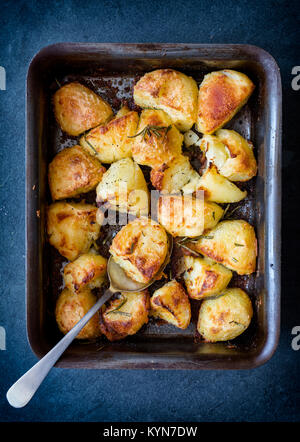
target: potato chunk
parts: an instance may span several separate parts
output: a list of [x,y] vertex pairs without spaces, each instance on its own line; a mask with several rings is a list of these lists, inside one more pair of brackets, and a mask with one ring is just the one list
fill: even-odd
[[54,95],[53,99],[55,116],[63,131],[73,136],[76,136],[100,124],[104,123],[114,115],[109,104],[98,95],[88,88],[77,82],[72,82],[61,87]]
[[202,138],[200,146],[201,149],[205,154],[208,161],[214,163],[220,174],[231,181],[247,181],[257,174],[257,164],[253,152],[253,145],[236,132],[232,130],[221,129],[217,131],[215,136],[210,135],[206,135]]
[[100,313],[100,328],[103,334],[106,336],[108,340],[113,341],[123,339],[128,335],[132,335],[138,332],[142,326],[148,322],[148,315],[150,308],[150,304],[148,291],[145,290],[141,292],[122,292],[119,297],[119,298],[111,300],[108,305],[103,307]]
[[[89,310],[93,307],[97,300],[96,296],[87,288],[75,294],[66,288],[60,294],[56,303],[55,313],[56,321],[61,332],[65,334],[69,332]],[[95,314],[88,322],[79,333],[76,338],[79,339],[91,339],[96,338],[101,335],[99,323],[99,314],[97,311]]]
[[225,69],[224,70],[212,72],[205,76],[199,88],[198,103],[198,108],[197,127],[198,131],[204,134],[212,134],[218,129],[224,126],[241,108],[245,104],[252,93],[255,87],[251,80],[244,74],[233,70]]
[[200,190],[204,190],[204,195],[207,200],[212,201],[218,203],[228,203],[239,202],[247,196],[247,191],[243,191],[239,189],[236,185],[223,176],[219,174],[217,169],[215,165],[211,164],[210,165],[199,179],[194,179],[189,183],[182,188],[183,193],[191,193],[196,192]]
[[182,285],[175,280],[172,280],[159,289],[155,291],[150,301],[151,303],[151,312],[152,316],[162,319],[181,329],[186,329],[190,323],[191,317],[191,309],[188,297]]
[[227,220],[221,222],[215,227],[208,232],[206,236],[201,238],[196,242],[188,242],[188,247],[225,266],[241,275],[253,273],[256,268],[257,242],[254,229],[250,224],[243,220]]
[[53,160],[49,165],[48,174],[48,178],[52,199],[57,200],[74,197],[82,193],[88,192],[96,188],[97,184],[101,181],[103,175],[106,170],[97,159],[85,152],[80,146],[76,145],[69,148],[65,148],[55,156]]
[[139,216],[148,214],[150,198],[148,188],[143,174],[139,166],[130,158],[126,158],[113,163],[103,176],[103,177],[96,190],[98,203],[108,203],[113,208],[122,212],[127,212]]
[[112,163],[115,161],[132,156],[131,151],[132,140],[128,137],[135,135],[139,119],[138,113],[134,111],[130,111],[125,107],[126,108],[113,119],[105,125],[98,126],[82,136],[79,143],[92,155],[95,155],[102,163]]
[[[50,244],[56,248],[61,255],[71,261],[76,259],[80,254],[88,252],[93,241],[98,238],[100,231],[100,226],[96,221],[96,216],[97,208],[91,204],[77,203],[57,202],[50,205],[47,212],[47,233]],[[97,218],[99,223],[100,217]]]
[[145,109],[141,113],[136,135],[132,140],[132,151],[133,159],[139,164],[148,166],[152,168],[160,168],[161,166],[170,164],[173,160],[181,154],[181,147],[183,140],[183,136],[173,124],[168,115],[161,110]]
[[137,83],[134,88],[134,102],[143,108],[150,107],[163,110],[169,115],[173,124],[181,131],[185,131],[191,128],[196,121],[197,113],[197,107],[198,89],[196,81],[192,78],[180,72],[170,69],[160,69],[145,74]]
[[65,286],[70,290],[75,293],[77,293],[86,287],[91,289],[100,287],[106,279],[107,259],[90,251],[90,252],[81,255],[74,261],[67,264],[64,268],[64,278]]
[[248,327],[251,321],[253,315],[253,311],[251,301],[248,295],[242,290],[238,288],[231,288],[223,291],[220,296],[212,299],[205,299],[202,303],[200,308],[197,329],[200,334],[206,341],[213,342],[230,340],[235,338],[244,332]]
[[134,220],[130,222],[119,231],[113,240],[110,248],[110,252],[113,256],[117,264],[119,264],[129,277],[138,282],[147,283],[157,274],[165,260],[168,250],[168,238],[164,229],[161,225],[150,219],[143,217]]
[[217,294],[226,288],[232,277],[232,272],[223,266],[207,258],[195,258],[191,256],[184,256],[185,272],[183,276],[187,291],[190,298],[196,299],[200,299]]
[[173,236],[194,237],[201,236],[204,230],[209,229],[215,226],[223,214],[223,209],[215,203],[207,202],[200,198],[195,198],[190,195],[163,195],[159,197],[157,214],[159,223]]
[[220,129],[216,133],[217,138],[226,146],[229,152],[230,156],[220,170],[220,173],[232,181],[247,181],[256,175],[257,171],[257,164],[253,152],[253,147],[252,143],[248,141],[235,131],[231,130]]
[[155,188],[163,193],[177,193],[186,185],[193,180],[200,177],[198,173],[194,170],[190,163],[189,159],[185,155],[180,155],[173,161],[168,165],[164,165],[157,169],[152,169],[151,174],[151,183]]

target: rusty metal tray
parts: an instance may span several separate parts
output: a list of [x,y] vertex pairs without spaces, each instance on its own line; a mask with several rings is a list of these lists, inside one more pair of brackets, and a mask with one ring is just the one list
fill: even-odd
[[232,128],[253,141],[259,168],[257,176],[247,184],[248,196],[235,213],[235,217],[245,219],[255,226],[259,248],[256,273],[249,276],[235,276],[230,284],[245,289],[251,297],[255,312],[251,325],[247,331],[231,342],[211,344],[199,341],[195,332],[195,323],[199,304],[193,303],[193,320],[188,329],[183,331],[167,324],[150,322],[136,335],[119,342],[110,343],[106,340],[91,342],[74,342],[57,363],[58,367],[105,369],[226,369],[253,368],[266,362],[273,355],[278,342],[280,327],[280,235],[281,213],[281,83],[279,69],[273,58],[261,48],[248,45],[162,44],[125,44],[59,43],[42,49],[32,60],[28,70],[26,104],[27,115],[26,150],[26,230],[27,236],[26,285],[27,325],[28,340],[33,351],[39,358],[46,354],[61,337],[56,326],[54,315],[55,300],[62,283],[61,270],[64,259],[47,243],[45,233],[45,209],[50,200],[47,184],[47,165],[58,150],[76,143],[76,138],[64,135],[54,120],[51,99],[58,83],[79,80],[106,98],[116,111],[124,99],[133,108],[132,87],[137,79],[146,72],[158,68],[174,68],[194,77],[198,83],[207,72],[224,68],[236,69],[249,75],[256,85],[255,91],[247,104],[226,127]]

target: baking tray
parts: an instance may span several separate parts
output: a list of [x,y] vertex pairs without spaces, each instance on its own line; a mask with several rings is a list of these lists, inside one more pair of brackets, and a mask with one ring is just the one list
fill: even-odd
[[61,337],[56,326],[54,315],[55,298],[62,282],[61,272],[64,261],[47,242],[45,232],[45,209],[50,200],[47,184],[47,165],[58,150],[76,143],[76,138],[69,137],[62,133],[54,120],[51,102],[51,98],[58,85],[73,80],[79,80],[106,98],[116,111],[125,98],[133,109],[132,86],[138,78],[146,72],[159,68],[173,68],[192,76],[200,83],[206,72],[226,68],[236,69],[249,75],[256,85],[255,91],[247,104],[226,127],[235,129],[254,143],[258,166],[258,175],[247,184],[248,196],[234,216],[248,220],[256,229],[259,249],[256,273],[250,276],[234,277],[231,285],[242,287],[250,294],[254,308],[254,318],[248,330],[232,342],[210,344],[202,342],[195,332],[195,319],[197,304],[192,306],[194,319],[190,327],[183,331],[164,323],[150,322],[137,334],[122,341],[110,343],[106,340],[91,342],[74,341],[57,363],[58,367],[105,369],[228,369],[253,368],[266,362],[273,355],[278,342],[280,327],[280,247],[281,207],[281,82],[278,66],[272,56],[262,49],[252,45],[160,44],[59,43],[43,48],[31,61],[27,75],[26,116],[26,283],[27,333],[29,343],[36,356],[40,358],[46,354]]

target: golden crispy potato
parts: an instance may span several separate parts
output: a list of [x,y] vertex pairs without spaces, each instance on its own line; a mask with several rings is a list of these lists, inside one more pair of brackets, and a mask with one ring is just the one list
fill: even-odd
[[56,119],[64,132],[68,133],[70,135],[77,136],[85,131],[105,122],[112,117],[113,113],[109,104],[98,95],[88,88],[77,82],[72,82],[61,87],[54,95],[53,101],[54,105],[54,111]]
[[250,323],[253,315],[253,311],[251,301],[248,295],[242,290],[238,288],[230,288],[223,291],[220,296],[212,299],[205,299],[202,303],[200,308],[197,329],[201,336],[207,341],[211,342],[224,341],[236,338],[238,336],[246,330]]
[[137,282],[147,283],[157,274],[165,260],[168,250],[168,237],[163,227],[154,221],[147,218],[143,217],[134,220],[130,222],[119,231],[113,240],[110,248],[110,252],[113,256],[117,264],[119,264],[129,277]]
[[252,143],[246,140],[239,134],[235,131],[231,130],[220,129],[216,133],[217,138],[225,145],[229,152],[229,157],[227,160],[219,170],[220,174],[232,181],[247,181],[256,175],[257,171],[257,164],[253,152],[253,147]]
[[64,268],[64,279],[65,285],[71,292],[77,293],[86,287],[91,289],[100,287],[106,279],[107,259],[90,251],[81,255],[74,261],[67,264]]
[[157,214],[159,223],[174,237],[180,236],[187,237],[196,237],[202,234],[204,230],[209,229],[215,226],[223,215],[223,209],[215,203],[207,202],[200,198],[196,198],[190,195],[161,195],[158,200],[158,205]]
[[100,329],[105,336],[111,341],[123,339],[127,336],[137,333],[144,324],[148,322],[148,315],[150,308],[150,304],[148,291],[146,290],[140,292],[122,292],[119,298],[111,300],[107,306],[103,306],[102,310],[100,313]]
[[216,165],[210,164],[202,176],[197,179],[194,179],[189,183],[182,188],[183,193],[192,193],[196,191],[203,190],[205,198],[210,201],[218,203],[228,203],[239,202],[247,196],[247,191],[243,191],[239,189],[236,185],[223,176],[219,174]]
[[244,74],[233,70],[225,69],[224,70],[212,72],[205,76],[199,88],[197,126],[198,131],[204,134],[212,134],[218,129],[224,126],[240,109],[247,101],[255,87],[251,80]]
[[96,222],[96,216],[97,208],[91,204],[77,203],[57,202],[50,205],[47,212],[47,233],[50,244],[56,248],[61,255],[71,261],[76,259],[80,254],[88,252],[93,241],[98,238],[100,231],[100,224],[99,226],[100,217],[98,217],[98,222]]
[[161,166],[170,164],[175,158],[181,154],[181,147],[183,140],[183,136],[172,123],[171,119],[166,113],[161,110],[146,109],[141,112],[139,123],[135,137],[131,139],[133,144],[131,146],[133,158],[138,164],[149,166],[152,168],[160,168]]
[[164,165],[157,169],[152,169],[150,176],[152,185],[158,190],[164,193],[177,193],[186,185],[194,179],[200,177],[198,173],[194,170],[190,163],[189,158],[183,155],[180,155],[171,162],[168,166]]
[[185,131],[191,128],[196,121],[197,113],[197,109],[198,89],[196,81],[192,78],[180,72],[170,69],[159,69],[145,74],[137,83],[134,88],[134,102],[143,108],[147,108],[151,107],[165,111],[179,130]]
[[[56,321],[61,332],[65,334],[69,332],[79,321],[93,306],[97,300],[96,296],[88,289],[86,288],[76,294],[75,294],[66,288],[60,294],[56,303],[55,313]],[[88,322],[79,333],[76,338],[79,339],[91,339],[96,338],[101,335],[99,323],[99,314],[97,311],[95,314]]]
[[127,107],[124,106],[125,109],[121,109],[115,118],[104,125],[98,126],[82,136],[80,140],[81,146],[85,148],[91,155],[95,155],[102,163],[112,163],[115,161],[132,156],[131,151],[131,145],[132,141],[129,137],[135,135],[139,119],[138,113],[134,111],[129,111]]
[[113,163],[103,176],[102,180],[97,187],[96,191],[98,203],[109,203],[110,206],[121,212],[127,212],[139,216],[148,214],[150,198],[148,188],[143,174],[139,166],[130,158],[125,158]]
[[65,149],[64,149],[55,156],[53,160],[49,165],[48,174],[48,178],[52,199],[57,200],[74,197],[82,193],[88,192],[94,189],[101,180],[103,175],[106,170],[97,159],[85,152],[80,146],[76,145]]
[[257,174],[257,166],[253,151],[253,145],[236,132],[232,130],[219,129],[216,133],[216,135],[204,135],[201,140],[200,147],[209,162],[213,163],[217,168],[219,173],[231,181],[247,181]]
[[194,257],[190,256],[184,256],[185,272],[183,276],[187,291],[190,298],[196,299],[200,299],[217,294],[226,288],[232,277],[232,272],[223,266],[207,258]]
[[186,329],[190,323],[191,317],[191,309],[188,297],[182,285],[175,280],[172,280],[159,289],[155,291],[150,301],[151,305],[151,315],[157,318],[160,318],[181,329]]
[[241,275],[253,273],[256,268],[257,242],[254,229],[250,224],[243,220],[227,220],[221,222],[215,227],[209,231],[206,236],[201,238],[196,242],[188,242],[188,247],[225,266]]

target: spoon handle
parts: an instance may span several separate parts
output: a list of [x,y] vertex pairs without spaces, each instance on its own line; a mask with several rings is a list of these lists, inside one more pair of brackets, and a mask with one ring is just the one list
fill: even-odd
[[104,293],[90,310],[86,314],[52,349],[18,380],[11,386],[6,395],[8,401],[10,405],[16,408],[24,407],[31,399],[50,370],[62,354],[71,343],[81,330],[103,304],[113,295],[113,291],[109,289],[104,292]]

